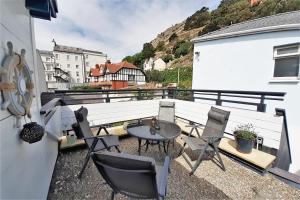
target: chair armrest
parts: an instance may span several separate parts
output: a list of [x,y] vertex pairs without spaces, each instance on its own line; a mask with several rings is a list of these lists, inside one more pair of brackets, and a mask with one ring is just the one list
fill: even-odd
[[185,127],[195,127],[196,128],[205,127],[205,125],[197,124],[193,124],[189,125],[185,125]]
[[109,143],[108,145],[107,141],[105,141],[106,138],[113,137],[117,137],[119,136],[111,135],[106,135],[102,136],[99,136],[85,137],[82,139],[87,140],[93,140],[93,142],[91,146],[91,148],[93,151],[96,146],[98,141],[99,141],[100,139],[103,144],[105,148],[109,148],[115,146],[119,146],[119,141],[118,141],[114,143]]
[[169,172],[170,161],[170,157],[166,155],[164,163],[163,168],[160,174],[159,181],[158,190],[159,196],[163,197],[166,196],[167,184],[167,180]]
[[208,144],[212,144],[219,140],[223,138],[225,136],[201,136],[201,139],[204,140],[204,141],[210,143]]

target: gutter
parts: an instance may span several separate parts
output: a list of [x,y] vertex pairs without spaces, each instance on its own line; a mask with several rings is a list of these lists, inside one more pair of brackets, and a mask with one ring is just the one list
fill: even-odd
[[191,42],[195,43],[221,39],[237,37],[242,36],[258,34],[265,33],[278,32],[283,31],[300,30],[300,24],[291,24],[287,25],[284,25],[267,27],[252,29],[248,30],[240,31],[235,32],[227,33],[216,35],[209,36],[209,35],[196,38],[192,39]]

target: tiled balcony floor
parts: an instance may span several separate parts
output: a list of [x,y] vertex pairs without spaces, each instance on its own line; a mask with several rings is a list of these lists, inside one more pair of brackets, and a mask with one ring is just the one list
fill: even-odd
[[[185,199],[189,200],[194,199],[300,199],[300,191],[293,188],[269,174],[262,176],[223,155],[222,157],[227,170],[223,171],[211,161],[203,161],[193,176],[188,175],[189,170],[185,162],[182,157],[177,158],[171,162],[171,173],[168,179],[168,190],[167,199]],[[86,149],[75,149],[66,151],[60,152],[58,158],[52,180],[48,196],[48,199],[109,199],[111,191],[110,186],[103,184],[103,180],[92,161],[90,161],[80,181],[76,176],[80,170],[87,151]],[[134,138],[121,139],[121,151],[132,154],[137,154],[137,140]],[[159,164],[163,159],[163,153],[159,153],[157,146],[150,146],[147,153],[143,152],[142,155],[154,157]],[[180,139],[178,139],[173,156],[176,155],[180,145]],[[118,194],[115,199],[128,199]]]

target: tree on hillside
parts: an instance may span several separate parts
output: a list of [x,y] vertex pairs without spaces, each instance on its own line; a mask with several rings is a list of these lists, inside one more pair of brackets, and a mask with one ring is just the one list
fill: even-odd
[[162,60],[167,63],[168,63],[168,62],[173,60],[173,56],[170,54],[168,54],[164,56],[163,55]]
[[126,61],[131,63],[138,67],[138,68],[143,69],[143,58],[141,53],[137,53],[132,56],[126,56],[125,59],[124,57],[122,61]]
[[297,10],[300,10],[300,0],[266,0],[268,1],[264,1],[260,6],[257,6],[255,11],[256,17],[257,18],[268,16],[274,14]]
[[196,13],[189,17],[187,19],[184,26],[184,30],[190,30],[192,29],[201,27],[208,23],[208,22],[210,19],[210,15],[209,8],[206,7],[202,7],[201,9],[196,12]]
[[148,58],[154,57],[155,53],[155,51],[153,45],[150,43],[146,43],[143,45],[143,49],[141,53],[142,54],[142,58],[145,60],[146,59],[150,59]]

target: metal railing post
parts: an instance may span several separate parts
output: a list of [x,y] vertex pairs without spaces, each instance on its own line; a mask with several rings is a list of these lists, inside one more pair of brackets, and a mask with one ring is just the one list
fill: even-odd
[[138,90],[138,95],[137,100],[141,100],[141,92],[139,88]]
[[195,101],[194,94],[194,90],[191,90],[191,94],[190,101]]
[[261,95],[260,102],[258,106],[257,104],[257,111],[260,112],[266,112],[266,104],[264,104],[265,96],[266,95]]
[[222,104],[221,96],[221,92],[218,92],[217,95],[216,105],[217,105],[221,106]]
[[106,103],[109,103],[110,102],[109,93],[110,92],[106,92]]
[[173,99],[176,99],[177,97],[177,89],[174,89],[173,92]]
[[166,90],[162,89],[162,99],[165,99],[165,91]]

